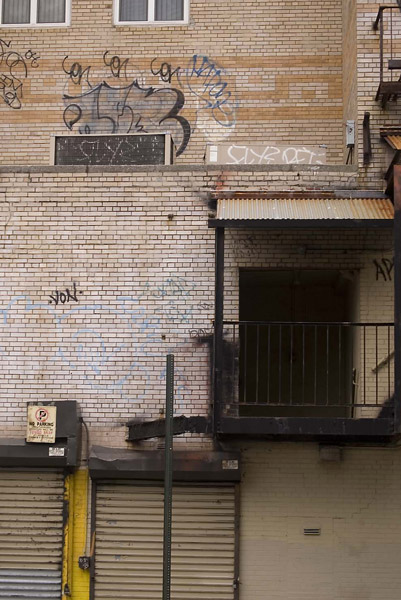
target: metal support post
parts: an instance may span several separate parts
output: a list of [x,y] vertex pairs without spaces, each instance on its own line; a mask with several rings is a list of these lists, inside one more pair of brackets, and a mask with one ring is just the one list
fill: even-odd
[[214,335],[214,385],[213,430],[214,435],[218,434],[222,399],[223,353],[223,329],[224,307],[224,235],[225,231],[223,227],[216,228],[215,247],[215,312]]
[[169,354],[166,360],[166,413],[165,420],[166,424],[165,439],[165,467],[164,490],[164,528],[163,551],[163,600],[170,600],[171,588],[171,548],[172,526],[172,490],[173,468],[173,417],[174,395],[174,356]]

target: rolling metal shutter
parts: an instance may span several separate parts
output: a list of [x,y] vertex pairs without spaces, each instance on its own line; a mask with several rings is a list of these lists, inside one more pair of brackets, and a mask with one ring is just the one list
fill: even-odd
[[49,600],[61,600],[62,543],[63,537],[63,500],[64,484],[63,475],[59,473],[18,472],[0,471],[0,599],[23,600],[41,598]]
[[[159,486],[137,485],[127,482],[98,484],[96,507],[96,557],[95,600],[111,600],[128,598],[132,600],[159,600],[162,596],[163,512],[163,488]],[[221,487],[195,486],[174,486],[173,497],[172,571],[171,597],[175,600],[234,600],[235,518],[235,499],[234,486]]]

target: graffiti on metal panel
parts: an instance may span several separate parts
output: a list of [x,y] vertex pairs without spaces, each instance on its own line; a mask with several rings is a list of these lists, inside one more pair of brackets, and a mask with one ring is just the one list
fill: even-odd
[[23,87],[24,81],[27,77],[29,68],[37,68],[39,65],[39,57],[37,53],[30,49],[22,53],[11,48],[11,41],[0,39],[0,95],[4,103],[12,109],[21,109],[22,105],[23,91]]
[[[127,84],[113,85],[104,80],[93,84],[90,79],[91,66],[84,67],[78,63],[69,64],[64,58],[63,69],[73,83],[79,85],[87,84],[79,94],[64,94],[63,99],[65,104],[64,122],[68,129],[75,130],[81,134],[126,134],[136,132],[154,133],[161,132],[170,133],[175,141],[178,156],[183,153],[190,139],[191,129],[189,122],[179,114],[185,103],[184,95],[181,90],[170,87],[155,88],[141,86],[137,79],[131,79]],[[116,80],[126,80],[128,59],[122,59],[116,55],[110,57],[107,51],[103,56],[104,63],[109,69],[112,77]]]
[[[164,356],[171,352],[179,355],[193,352],[193,343],[187,329],[197,327],[206,304],[196,300],[195,284],[179,277],[170,277],[157,285],[147,282],[136,295],[117,297],[111,305],[102,302],[69,307],[59,299],[58,304],[46,302],[34,303],[28,295],[15,296],[0,313],[0,360],[12,353],[14,366],[22,376],[29,378],[49,369],[67,369],[68,377],[77,378],[86,387],[96,393],[113,393],[128,401],[140,401],[163,385],[165,374]],[[176,376],[177,399],[181,397],[191,387],[183,370],[177,365]],[[52,353],[39,357],[37,349],[42,336],[46,337],[47,348],[53,346]],[[13,327],[22,337],[25,327],[27,332],[19,354],[16,349]],[[170,330],[173,325],[174,340],[170,342],[165,332]],[[75,293],[78,301],[76,285],[70,294],[72,300]],[[32,350],[27,340],[32,340]]]
[[376,281],[382,280],[383,281],[392,281],[392,273],[394,266],[394,258],[382,258],[372,260],[376,270]]

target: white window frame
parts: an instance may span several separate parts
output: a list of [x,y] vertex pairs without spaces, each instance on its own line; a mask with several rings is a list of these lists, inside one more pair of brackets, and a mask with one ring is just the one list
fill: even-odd
[[148,6],[148,19],[139,21],[119,21],[120,11],[120,0],[113,0],[114,10],[114,25],[137,26],[154,26],[161,25],[165,26],[176,25],[184,25],[189,23],[189,0],[183,0],[183,19],[178,21],[169,20],[165,21],[155,20],[155,0],[147,0]]
[[20,23],[4,24],[2,23],[3,7],[3,0],[0,0],[0,28],[32,28],[63,27],[69,26],[71,22],[71,0],[65,0],[65,21],[56,23],[43,23],[37,22],[37,12],[38,0],[31,0],[30,11],[30,23]]

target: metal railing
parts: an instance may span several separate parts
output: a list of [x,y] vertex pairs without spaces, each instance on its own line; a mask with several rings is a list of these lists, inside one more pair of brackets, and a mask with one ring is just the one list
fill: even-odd
[[[394,323],[307,322],[225,321],[224,326],[224,362],[223,391],[224,403],[229,409],[238,408],[244,413],[251,414],[251,407],[258,407],[256,414],[263,414],[262,408],[271,410],[271,414],[279,415],[282,408],[298,408],[298,415],[333,416],[379,416],[380,408],[390,401],[393,393],[394,371],[393,361],[394,351]],[[295,413],[287,410],[283,415]]]

